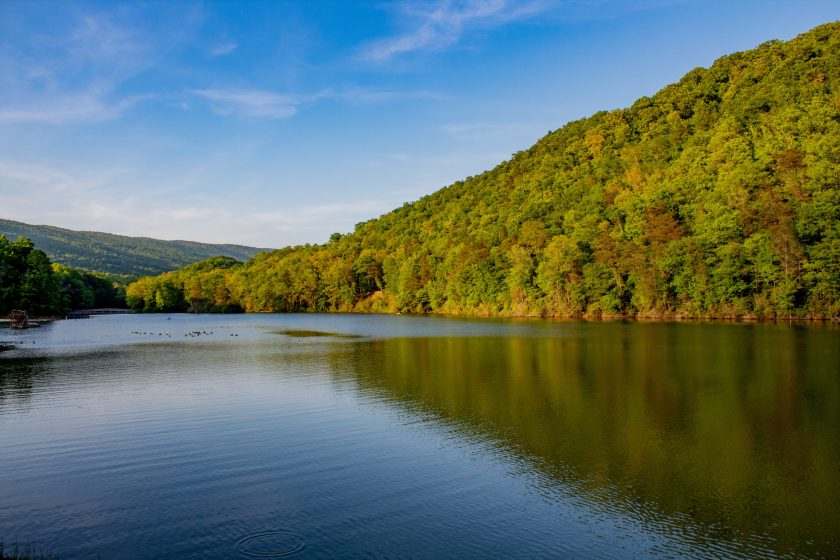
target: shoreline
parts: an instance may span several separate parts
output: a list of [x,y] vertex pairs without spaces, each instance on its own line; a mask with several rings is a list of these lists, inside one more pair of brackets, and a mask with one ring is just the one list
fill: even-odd
[[[342,311],[297,311],[293,312],[277,311],[245,311],[236,313],[204,313],[208,315],[254,315],[275,314],[304,315],[309,314],[362,315],[404,315],[414,317],[438,317],[472,319],[506,319],[539,320],[562,322],[609,322],[686,323],[693,322],[704,323],[755,324],[759,323],[840,324],[840,317],[798,317],[794,316],[769,318],[751,315],[741,316],[715,316],[699,317],[680,315],[668,315],[656,316],[644,315],[634,316],[612,315],[549,315],[469,313],[441,312],[416,313],[408,312]],[[80,310],[61,316],[30,317],[30,321],[41,325],[58,321],[109,315],[156,315],[179,314],[189,315],[197,313],[189,311],[158,311],[146,313],[123,309],[116,313],[114,309],[104,313],[97,313],[98,310]],[[12,320],[4,316],[0,321],[0,328],[8,328]]]
[[554,315],[480,314],[437,312],[422,313],[400,312],[333,311],[248,311],[233,313],[197,313],[189,311],[167,311],[141,312],[130,311],[122,314],[133,315],[216,315],[220,316],[231,315],[305,315],[313,314],[334,315],[403,315],[411,317],[434,317],[472,319],[506,319],[539,320],[562,322],[614,322],[618,321],[658,323],[685,323],[692,322],[713,323],[742,323],[746,324],[769,323],[834,324],[840,323],[840,318],[806,317],[787,317],[765,318],[753,316],[732,317],[728,316],[714,317],[670,316],[666,315],[660,316],[583,315],[572,316]]

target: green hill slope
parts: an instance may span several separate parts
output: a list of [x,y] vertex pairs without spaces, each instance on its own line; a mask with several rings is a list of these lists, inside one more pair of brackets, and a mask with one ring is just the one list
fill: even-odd
[[563,316],[738,317],[837,317],[840,313],[840,22],[819,27],[788,42],[769,41],[756,49],[724,57],[626,109],[600,113],[566,125],[487,173],[457,183],[357,227],[351,235],[335,236],[325,245],[295,247],[259,255],[242,266],[221,269],[187,270],[143,280],[129,287],[129,303],[137,308],[155,309],[240,307],[248,311],[391,311]]
[[237,245],[220,245],[181,241],[165,241],[142,237],[130,237],[97,232],[77,231],[43,225],[31,225],[13,221],[0,219],[0,235],[5,235],[9,241],[14,241],[19,235],[31,239],[37,247],[45,252],[52,261],[76,268],[103,273],[118,277],[138,277],[151,274],[157,274],[185,266],[215,256],[228,256],[245,261],[264,249]]

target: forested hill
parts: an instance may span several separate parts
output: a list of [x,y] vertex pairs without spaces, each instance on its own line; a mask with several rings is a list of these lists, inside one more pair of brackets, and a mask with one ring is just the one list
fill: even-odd
[[356,310],[564,316],[578,315],[720,317],[840,317],[840,22],[817,28],[788,42],[770,41],[753,50],[720,58],[708,69],[698,68],[649,98],[641,98],[629,108],[599,113],[560,128],[489,172],[457,183],[357,227],[350,235],[333,237],[324,245],[295,247],[258,255],[244,265],[216,267],[211,263],[141,281],[128,287],[128,303],[138,309],[243,309],[247,311]]
[[215,256],[229,256],[244,261],[265,249],[236,245],[221,245],[182,241],[166,241],[142,237],[130,237],[90,231],[77,231],[44,225],[31,225],[14,221],[0,219],[0,235],[5,235],[9,241],[14,241],[19,235],[31,239],[37,247],[45,252],[52,261],[83,270],[105,273],[120,278],[136,278],[144,275],[157,274],[194,263]]

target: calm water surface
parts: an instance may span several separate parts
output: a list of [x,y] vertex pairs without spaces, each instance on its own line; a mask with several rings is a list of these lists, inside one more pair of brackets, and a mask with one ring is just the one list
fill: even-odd
[[57,322],[19,335],[0,328],[0,341],[22,342],[0,354],[0,538],[35,544],[69,559],[179,558],[642,558],[838,558],[840,547],[840,329],[829,326],[754,324],[577,323],[345,315],[146,315]]

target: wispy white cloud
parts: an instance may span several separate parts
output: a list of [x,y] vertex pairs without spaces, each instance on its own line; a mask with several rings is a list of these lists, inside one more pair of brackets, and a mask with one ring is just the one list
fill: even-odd
[[132,216],[131,210],[126,210],[121,231],[131,235],[148,235],[148,231],[153,230],[159,236],[168,239],[199,239],[206,242],[229,243],[241,243],[264,247],[279,247],[306,242],[323,244],[334,231],[350,232],[354,224],[387,211],[393,207],[381,200],[348,201],[329,204],[306,204],[290,206],[278,210],[267,212],[252,207],[246,211],[234,211],[221,205],[218,200],[195,200],[193,204],[145,209],[142,221]]
[[116,168],[91,171],[68,171],[55,166],[17,161],[1,160],[0,165],[0,193],[3,199],[3,217],[38,223],[62,224],[79,229],[93,229],[102,224],[101,230],[106,231],[108,226],[118,227],[118,221],[131,215],[133,198],[118,189],[125,177],[125,171]]
[[432,91],[420,90],[407,90],[352,87],[348,88],[329,88],[309,94],[288,94],[256,89],[195,89],[190,92],[206,100],[213,111],[220,115],[256,119],[284,119],[296,115],[302,106],[325,100],[329,100],[352,104],[385,103],[406,100],[443,100],[443,96]]
[[558,4],[548,0],[438,0],[434,2],[417,3],[413,1],[397,4],[398,9],[406,23],[404,33],[375,41],[364,46],[361,51],[361,58],[373,62],[382,62],[403,54],[420,51],[440,51],[455,44],[467,33],[476,29],[490,29],[507,23],[532,17]]
[[131,168],[105,167],[95,170],[68,170],[54,164],[0,160],[0,197],[3,201],[0,217],[31,223],[45,223],[67,228],[101,231],[126,235],[225,243],[242,243],[265,247],[277,247],[305,242],[324,243],[333,231],[350,231],[355,223],[382,213],[397,205],[399,200],[349,198],[329,203],[318,202],[277,205],[269,212],[264,205],[243,204],[235,189],[223,195],[197,192],[192,188],[195,178],[189,173],[176,174],[167,182],[146,179]]
[[609,19],[640,11],[663,8],[693,0],[637,0],[630,2],[623,0],[399,0],[385,6],[394,12],[402,32],[367,43],[359,50],[359,58],[369,62],[384,62],[409,53],[442,51],[459,43],[472,33],[490,30],[517,22],[530,21],[585,21]]
[[282,231],[294,231],[300,229],[321,230],[327,228],[332,224],[339,223],[355,216],[364,216],[368,217],[382,213],[390,209],[391,205],[380,199],[372,200],[352,201],[337,203],[304,205],[273,212],[256,212],[252,217],[256,222],[265,225],[271,225],[275,228]]
[[254,118],[280,119],[290,117],[296,114],[299,106],[304,100],[299,96],[280,94],[263,90],[209,89],[198,89],[191,92],[209,101],[211,108],[220,115]]
[[66,27],[49,34],[30,34],[14,48],[0,49],[0,88],[3,92],[0,102],[0,123],[73,124],[117,119],[140,102],[156,97],[143,92],[129,91],[123,86],[134,77],[155,67],[168,50],[175,48],[179,41],[199,24],[191,11],[164,25],[171,33],[159,33],[163,40],[158,39],[150,17],[139,10],[126,8],[104,12],[69,13]]
[[440,93],[428,90],[407,90],[376,88],[354,88],[356,87],[337,90],[330,90],[321,96],[334,98],[349,103],[379,103],[406,100],[420,100],[441,101],[445,99],[444,95]]
[[443,125],[439,128],[448,136],[461,140],[486,140],[500,137],[523,136],[527,138],[533,138],[542,131],[545,123],[537,122],[516,122],[508,123],[502,122],[494,123],[482,121],[470,122],[452,123]]
[[152,47],[148,42],[144,41],[138,30],[118,23],[108,16],[88,13],[81,16],[77,25],[66,39],[58,42],[63,42],[63,47],[74,58],[80,61],[99,63],[103,62],[108,63],[113,67],[114,63],[122,68],[142,64]]
[[0,188],[8,194],[25,186],[29,187],[48,188],[50,193],[57,194],[57,193],[87,190],[101,186],[105,182],[101,176],[91,176],[79,177],[49,166],[9,160],[0,160]]
[[88,92],[70,93],[48,97],[44,96],[39,100],[31,100],[21,103],[5,106],[0,106],[0,123],[30,123],[61,124],[87,122],[99,122],[119,118],[124,112],[151,96],[136,96],[126,97],[112,101],[103,94],[95,91]]
[[221,43],[214,46],[211,50],[211,54],[214,56],[222,56],[233,53],[238,47],[237,43],[230,41]]

